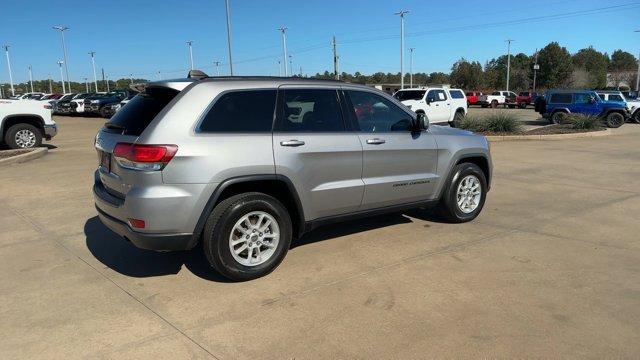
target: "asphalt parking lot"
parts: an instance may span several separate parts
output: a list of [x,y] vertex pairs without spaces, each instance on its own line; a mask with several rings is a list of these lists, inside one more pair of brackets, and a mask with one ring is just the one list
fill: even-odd
[[27,163],[0,168],[0,333],[1,358],[276,358],[455,358],[459,357],[636,358],[640,355],[640,142],[640,125],[627,124],[608,137],[553,141],[505,142],[493,144],[494,182],[483,212],[475,222],[458,225],[444,223],[427,211],[416,211],[339,224],[312,232],[295,244],[283,263],[268,277],[244,283],[228,283],[214,273],[199,252],[159,253],[138,250],[106,229],[97,219],[91,196],[92,173],[97,163],[92,140],[103,119],[55,117],[61,129],[46,156]]

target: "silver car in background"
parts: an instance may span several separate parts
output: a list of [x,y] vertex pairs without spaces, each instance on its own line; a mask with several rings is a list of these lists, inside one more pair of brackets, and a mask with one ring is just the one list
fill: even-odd
[[139,248],[163,251],[192,249],[200,242],[210,264],[223,275],[233,280],[248,280],[268,274],[284,259],[292,241],[318,226],[336,221],[433,205],[451,222],[471,221],[480,213],[490,187],[492,167],[488,141],[483,137],[454,128],[431,126],[423,114],[417,115],[389,95],[370,87],[335,81],[294,78],[253,77],[209,77],[198,71],[191,71],[188,78],[147,83],[136,88],[140,93],[112,117],[98,133],[95,140],[99,166],[96,170],[94,187],[95,203],[101,222]]

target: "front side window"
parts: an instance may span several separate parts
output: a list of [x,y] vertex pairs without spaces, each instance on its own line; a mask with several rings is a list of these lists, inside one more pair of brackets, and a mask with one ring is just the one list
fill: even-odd
[[555,93],[550,96],[550,103],[559,104],[570,104],[572,101],[572,94],[570,93]]
[[591,102],[593,98],[594,99],[595,99],[592,94],[586,93],[576,93],[575,96],[575,103],[578,104],[587,104]]
[[338,97],[337,91],[333,90],[315,89],[284,89],[284,107],[282,117],[279,121],[276,127],[276,131],[285,132],[338,132],[346,130],[343,119]]
[[494,92],[491,94],[494,96],[499,96],[502,94],[498,91]]
[[360,130],[360,131],[377,133],[382,132],[393,132],[400,131],[407,132],[411,130],[412,119],[410,115],[388,100],[383,97],[373,93],[362,91],[354,91],[350,90],[346,92],[353,107]]
[[447,100],[447,96],[444,90],[430,90],[427,95],[427,101],[430,102],[434,102],[443,101]]
[[461,91],[457,90],[453,90],[449,92],[451,93],[450,94],[453,99],[462,99],[464,98],[464,94]]
[[[248,90],[246,91],[234,91],[226,93],[219,97],[201,122],[200,129],[201,132],[224,132],[228,133],[257,132],[270,132],[272,128],[277,90]],[[124,109],[128,108],[133,99]]]

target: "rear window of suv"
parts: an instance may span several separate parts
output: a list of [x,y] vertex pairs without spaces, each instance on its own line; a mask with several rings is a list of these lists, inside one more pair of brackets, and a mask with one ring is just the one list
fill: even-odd
[[456,90],[452,90],[451,89],[450,94],[453,99],[463,99],[465,97],[462,91]]
[[238,133],[271,132],[276,102],[277,90],[244,90],[240,91],[232,91],[224,94],[217,99],[200,124],[199,130],[206,133],[215,132]]
[[129,103],[115,114],[105,125],[105,129],[110,132],[120,133],[124,135],[130,135],[137,136],[141,135],[144,130],[158,114],[178,93],[176,90],[164,88],[149,88],[146,92],[134,97]]

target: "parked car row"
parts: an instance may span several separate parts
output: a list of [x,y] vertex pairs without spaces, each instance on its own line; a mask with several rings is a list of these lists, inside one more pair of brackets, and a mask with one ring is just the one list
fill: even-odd
[[128,89],[116,90],[105,93],[76,93],[66,94],[54,103],[53,108],[53,113],[59,115],[75,115],[79,114],[90,115],[98,115],[102,117],[109,118],[121,107],[129,100],[135,96],[138,92]]

